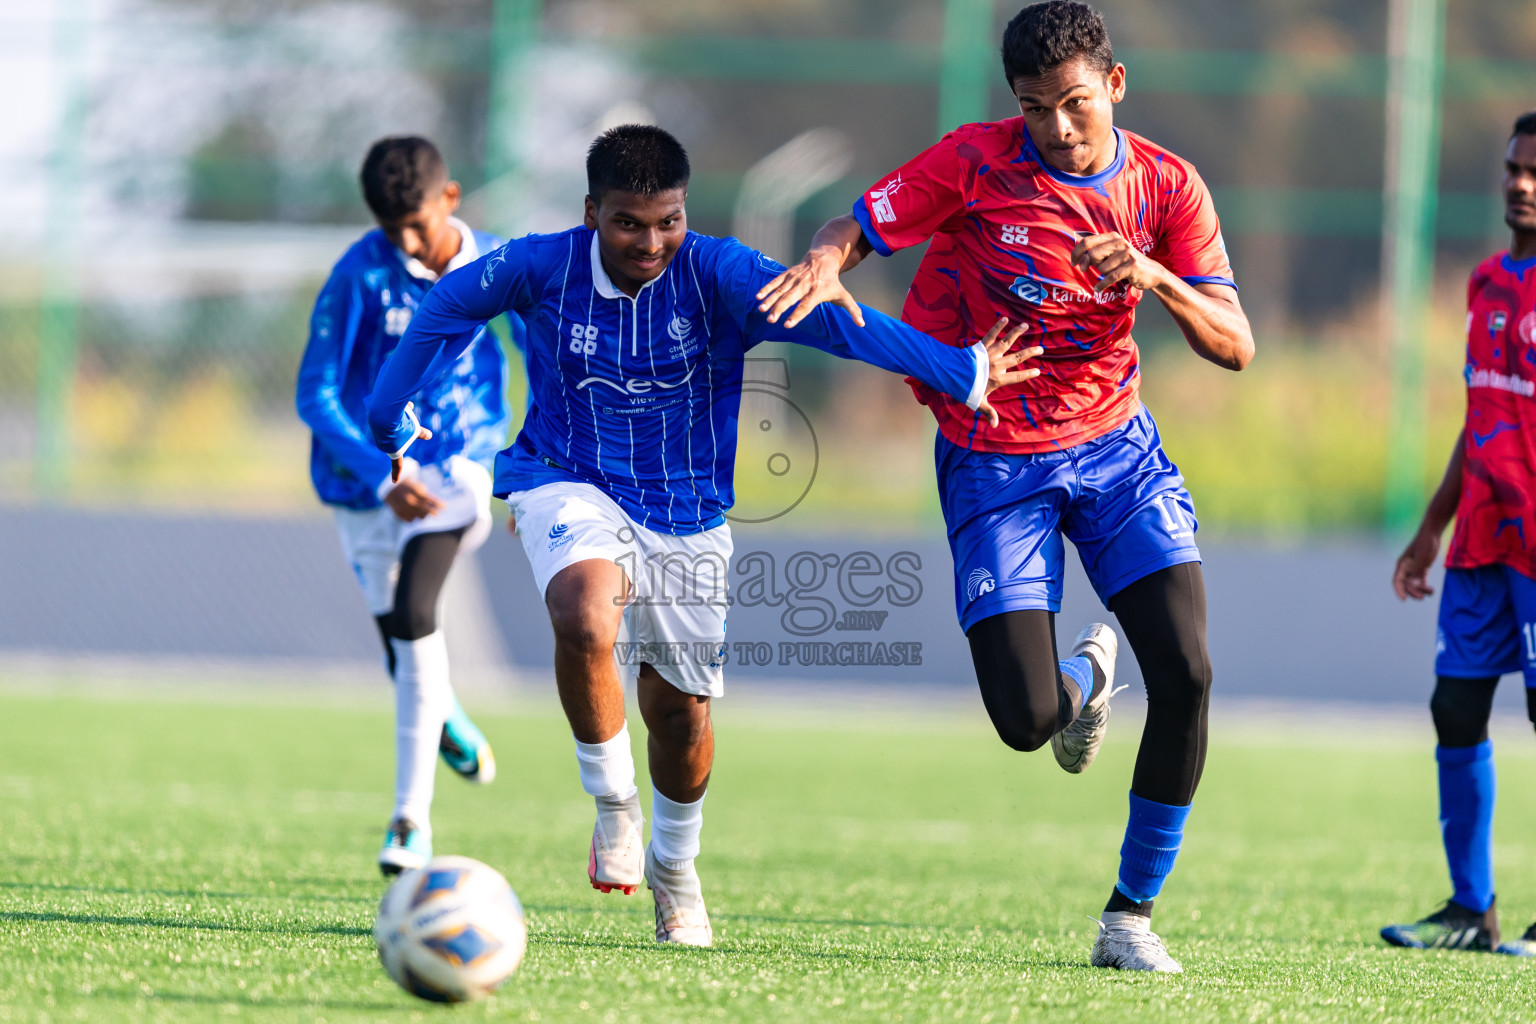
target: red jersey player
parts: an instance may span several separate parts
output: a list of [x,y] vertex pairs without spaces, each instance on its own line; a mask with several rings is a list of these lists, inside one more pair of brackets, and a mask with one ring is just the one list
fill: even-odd
[[913,384],[939,422],[936,457],[940,495],[955,563],[957,613],[969,640],[985,705],[1002,739],[1015,749],[1034,750],[1050,741],[1059,764],[1078,773],[1092,762],[1107,724],[1118,640],[1108,625],[1095,623],[1079,634],[1067,660],[1058,661],[1053,627],[1063,580],[1064,536],[1073,541],[1091,581],[1126,633],[1147,681],[1148,716],[1133,780],[1120,872],[1090,958],[1095,965],[1154,971],[1181,970],[1150,928],[1151,904],[1172,866],[1204,760],[1210,671],[1205,635],[1205,597],[1193,505],[1138,396],[1139,355],[1130,335],[1136,305],[1147,291],[1158,296],[1198,354],[1236,371],[1254,352],[1208,190],[1188,162],[1112,124],[1112,108],[1125,94],[1125,68],[1116,62],[1101,16],[1084,3],[1054,0],[1025,7],[1008,25],[1002,47],[1004,70],[1023,116],[958,129],[863,193],[851,214],[823,226],[806,257],[760,292],[763,310],[792,324],[823,300],[858,308],[837,278],[866,256],[931,241],[903,308],[903,320],[956,345],[1001,316],[1029,327],[1023,341],[1041,375],[992,396],[1001,421],[993,427],[953,401]]
[[1519,939],[1501,944],[1494,901],[1491,831],[1495,783],[1488,724],[1495,687],[1501,674],[1523,671],[1530,717],[1536,722],[1536,565],[1536,112],[1517,120],[1505,154],[1505,221],[1514,234],[1509,249],[1488,258],[1475,269],[1469,281],[1465,377],[1467,389],[1467,414],[1444,477],[1428,507],[1417,534],[1397,562],[1393,586],[1399,597],[1420,600],[1433,592],[1426,581],[1446,525],[1455,517],[1439,614],[1435,689],[1430,705],[1436,729],[1442,832],[1454,894],[1442,909],[1419,922],[1385,927],[1381,936],[1394,945],[1497,951],[1525,956],[1536,956],[1536,924]]

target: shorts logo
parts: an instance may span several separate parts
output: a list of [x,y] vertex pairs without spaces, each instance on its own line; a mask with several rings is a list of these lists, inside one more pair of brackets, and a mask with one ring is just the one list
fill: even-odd
[[990,571],[984,568],[978,568],[971,571],[967,578],[966,592],[968,601],[972,601],[995,590],[996,582]]
[[1488,329],[1490,333],[1496,333],[1503,330],[1507,323],[1507,312],[1502,310],[1497,310],[1490,313],[1488,317]]
[[1528,345],[1536,343],[1536,310],[1524,315],[1518,323],[1517,328],[1521,341]]
[[900,174],[881,187],[870,192],[869,196],[872,201],[872,212],[877,223],[890,223],[896,221],[896,215],[891,200],[903,185]]
[[558,522],[549,530],[549,551],[553,551],[570,542],[573,538],[569,533],[569,526],[562,522]]

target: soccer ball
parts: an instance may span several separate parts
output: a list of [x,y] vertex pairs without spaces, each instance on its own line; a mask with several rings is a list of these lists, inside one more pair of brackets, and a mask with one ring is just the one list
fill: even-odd
[[389,976],[407,991],[423,999],[439,1002],[464,1002],[484,997],[504,982],[518,966],[526,949],[527,933],[523,908],[507,881],[493,868],[467,857],[447,856],[433,859],[421,868],[402,872],[384,894],[373,930],[380,958]]

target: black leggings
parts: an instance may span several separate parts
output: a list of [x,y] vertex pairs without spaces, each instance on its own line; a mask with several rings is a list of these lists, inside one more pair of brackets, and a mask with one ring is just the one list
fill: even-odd
[[[1190,804],[1205,764],[1212,671],[1206,641],[1206,597],[1200,564],[1191,562],[1163,569],[1131,584],[1108,601],[1142,670],[1149,706],[1131,788],[1136,795],[1162,804]],[[1016,750],[1036,750],[1077,716],[1081,696],[1077,685],[1060,675],[1054,631],[1054,614],[1042,609],[1002,613],[974,624],[968,635],[984,704],[1002,740]]]
[[[1488,727],[1498,677],[1472,679],[1439,676],[1430,702],[1430,706],[1439,744],[1448,747],[1474,747],[1489,738]],[[1526,688],[1528,718],[1536,725],[1536,689]]]
[[400,571],[394,594],[394,606],[390,612],[375,617],[385,649],[391,676],[394,672],[394,654],[390,639],[415,640],[428,636],[437,630],[437,610],[442,589],[468,526],[453,530],[415,535],[407,544],[400,558]]

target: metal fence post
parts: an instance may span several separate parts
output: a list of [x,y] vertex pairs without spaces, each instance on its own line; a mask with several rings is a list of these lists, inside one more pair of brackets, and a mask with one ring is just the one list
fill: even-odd
[[997,55],[997,42],[993,37],[994,0],[946,0],[944,19],[938,112],[938,134],[942,135],[960,125],[986,119],[988,112],[988,83],[1002,71]]
[[1400,533],[1413,529],[1422,513],[1426,487],[1426,397],[1424,359],[1432,284],[1437,210],[1445,0],[1392,0],[1389,47],[1391,59],[1388,93],[1388,183],[1384,280],[1390,294],[1391,394],[1384,508],[1386,529]]
[[35,435],[32,474],[38,494],[54,498],[64,496],[70,481],[72,394],[77,364],[79,339],[78,232],[87,97],[86,58],[87,0],[59,0],[55,7],[52,48],[59,109],[49,161],[47,221],[49,234],[39,316]]
[[485,178],[488,185],[500,199],[490,212],[497,222],[489,225],[504,234],[511,233],[516,225],[511,224],[513,203],[509,202],[520,167],[519,145],[523,132],[527,97],[531,90],[530,60],[539,38],[542,19],[542,0],[495,0],[493,13],[490,94],[488,108]]

